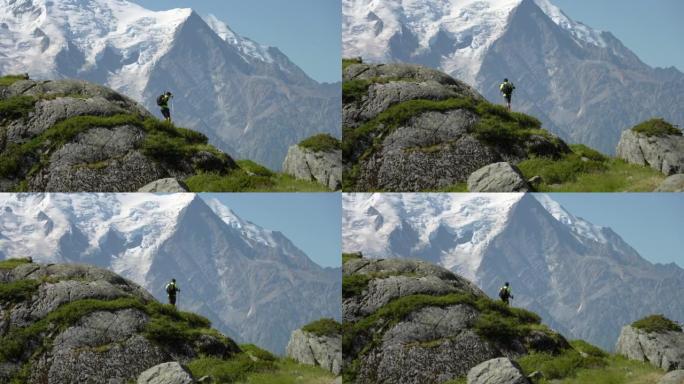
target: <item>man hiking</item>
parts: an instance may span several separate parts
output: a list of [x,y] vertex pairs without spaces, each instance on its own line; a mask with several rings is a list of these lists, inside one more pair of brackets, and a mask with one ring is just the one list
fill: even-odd
[[499,290],[499,296],[502,301],[507,305],[509,305],[509,299],[513,299],[514,298],[512,294],[511,293],[511,288],[509,282],[505,282],[504,286]]
[[176,283],[176,282],[175,278],[173,278],[170,283],[166,285],[165,289],[168,295],[169,303],[170,304],[175,307],[176,301],[176,296],[177,292],[181,292]]
[[171,92],[167,91],[166,92],[159,96],[158,95],[157,102],[158,106],[161,108],[161,112],[165,119],[165,121],[171,123],[171,119],[170,110],[168,104],[170,100],[173,96]]
[[500,90],[502,93],[506,101],[508,110],[510,111],[511,109],[511,102],[512,94],[515,89],[515,87],[506,77],[503,82],[500,86]]

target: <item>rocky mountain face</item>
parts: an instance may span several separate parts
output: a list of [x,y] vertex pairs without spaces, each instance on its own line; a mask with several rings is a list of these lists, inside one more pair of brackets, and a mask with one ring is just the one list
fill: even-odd
[[648,362],[666,371],[671,371],[680,369],[684,369],[684,333],[681,331],[673,331],[651,332],[628,325],[621,330],[616,346],[616,353],[623,355],[630,359]]
[[495,296],[503,282],[510,281],[515,295],[514,305],[539,313],[546,323],[568,337],[586,340],[608,350],[613,348],[622,326],[650,313],[662,313],[678,322],[684,320],[684,306],[678,294],[684,286],[684,271],[676,265],[650,264],[612,230],[594,225],[571,214],[545,195],[515,194],[434,194],[419,198],[409,194],[354,194],[343,196],[343,250],[348,251],[361,251],[369,258],[416,258],[440,265],[471,280],[491,296]]
[[681,126],[684,122],[684,112],[678,106],[684,103],[684,97],[679,90],[684,86],[684,74],[673,67],[665,69],[649,67],[610,33],[596,30],[571,19],[548,0],[493,0],[465,2],[451,0],[429,5],[425,0],[403,0],[395,2],[370,2],[363,0],[343,0],[343,56],[348,57],[362,57],[369,62],[410,62],[440,69],[471,84],[490,101],[503,102],[498,86],[505,77],[517,85],[513,100],[514,109],[539,117],[545,127],[570,142],[586,144],[607,153],[614,153],[621,131],[649,118],[662,117]]
[[241,342],[254,343],[282,355],[292,331],[313,320],[325,317],[340,318],[340,269],[323,268],[314,263],[281,233],[267,230],[241,219],[219,202],[213,200],[210,206],[194,194],[155,195],[149,194],[83,194],[73,195],[47,194],[43,195],[5,195],[1,203],[0,254],[2,258],[18,255],[31,256],[40,262],[85,263],[109,269],[142,285],[161,301],[166,301],[165,285],[172,277],[177,279],[181,292],[178,297],[178,306],[184,310],[191,310],[209,318],[216,328]]
[[510,113],[501,107],[490,104],[469,86],[439,71],[420,66],[404,64],[374,64],[350,63],[343,71],[343,153],[345,190],[356,191],[380,190],[395,191],[416,191],[440,189],[466,181],[471,173],[489,164],[503,161],[518,162],[534,155],[558,158],[570,151],[566,144],[557,137],[541,129],[539,121],[527,115]]
[[208,138],[197,132],[180,129],[160,123],[146,110],[136,102],[108,88],[83,81],[71,80],[43,81],[12,79],[10,85],[0,85],[0,121],[2,125],[0,145],[0,190],[81,192],[116,191],[130,192],[158,179],[172,177],[183,179],[200,172],[215,172],[226,174],[238,167],[229,156],[206,144]]
[[[18,265],[0,267],[0,382],[10,382],[64,384],[79,382],[101,383],[128,382],[136,379],[140,373],[158,364],[171,361],[186,363],[200,354],[225,359],[241,351],[234,342],[209,328],[206,321],[195,315],[167,311],[142,287],[111,272],[93,266],[23,263]],[[173,340],[158,329],[159,324],[178,327]],[[192,336],[181,334],[181,329],[193,329]]]
[[469,281],[444,269],[425,262],[394,259],[379,260],[353,258],[343,264],[343,310],[344,330],[343,349],[344,363],[343,372],[346,383],[440,383],[466,376],[473,367],[490,359],[505,356],[515,358],[532,351],[557,352],[570,346],[563,337],[539,324],[536,315],[522,310],[513,310],[488,298],[486,294]]
[[213,16],[201,17],[190,9],[176,9],[158,12],[150,11],[128,1],[84,0],[48,1],[44,0],[0,1],[3,44],[0,73],[28,73],[37,78],[78,78],[109,86],[131,97],[152,110],[157,110],[156,97],[167,89],[173,92],[172,113],[175,122],[206,134],[213,145],[240,158],[248,158],[276,169],[280,167],[289,146],[315,133],[326,132],[339,137],[340,95],[339,84],[320,84],[310,78],[275,47],[267,47],[239,35]]

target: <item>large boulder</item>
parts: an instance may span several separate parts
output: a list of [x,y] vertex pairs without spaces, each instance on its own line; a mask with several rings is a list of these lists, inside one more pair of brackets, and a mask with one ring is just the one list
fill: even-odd
[[524,177],[518,168],[506,162],[501,162],[488,165],[472,173],[468,179],[468,190],[471,192],[527,192],[531,189]]
[[355,383],[441,383],[467,375],[472,368],[485,361],[504,356],[519,356],[538,346],[549,351],[570,347],[562,337],[541,326],[539,333],[522,335],[501,343],[483,334],[475,325],[483,318],[507,316],[501,313],[488,312],[497,305],[471,282],[440,267],[423,262],[404,259],[392,259],[380,260],[357,258],[346,261],[343,266],[343,319],[345,324],[344,363],[343,372]]
[[655,135],[649,136],[643,133],[639,133],[630,129],[623,132],[617,147],[616,152],[618,157],[630,163],[649,166],[661,172],[666,175],[671,175],[680,173],[684,173],[684,136],[678,135]]
[[676,174],[668,177],[656,188],[655,192],[684,192],[684,174]]
[[382,190],[387,191],[421,191],[447,188],[466,181],[470,174],[488,164],[504,161],[518,162],[532,155],[559,157],[570,150],[558,137],[540,129],[539,122],[530,117],[510,114],[502,108],[490,104],[468,85],[436,70],[409,64],[354,64],[346,67],[343,74],[344,87],[343,98],[343,158],[345,173],[345,190],[358,191]]
[[287,155],[283,163],[283,172],[294,176],[295,178],[310,181],[315,181],[327,187],[332,190],[340,190],[342,183],[342,153],[340,149],[322,150],[316,150],[304,147],[300,145],[294,145],[289,148]]
[[616,352],[630,359],[648,362],[655,366],[668,371],[684,368],[684,333],[680,331],[671,331],[649,332],[629,325],[622,328],[621,332],[616,345]]
[[13,105],[0,114],[0,190],[13,190],[71,192],[133,192],[153,181],[167,177],[186,178],[200,172],[226,173],[238,167],[232,159],[216,150],[207,151],[206,137],[196,132],[178,130],[155,120],[151,114],[134,101],[108,88],[79,80],[36,81],[21,80],[9,86],[0,86],[0,102]]
[[177,362],[169,362],[157,365],[141,373],[137,380],[137,384],[191,384],[194,382],[190,374]]
[[[28,261],[12,268],[0,268],[0,284],[4,289],[0,293],[0,342],[10,341],[8,351],[0,350],[0,382],[21,382],[59,384],[84,382],[96,384],[123,383],[135,380],[143,372],[159,364],[171,362],[186,362],[201,355],[227,359],[239,351],[237,345],[229,339],[218,336],[216,332],[197,326],[191,326],[198,335],[186,338],[180,337],[176,340],[161,340],[148,333],[153,315],[157,321],[175,322],[179,319],[154,311],[159,305],[149,293],[136,284],[106,270],[87,265],[35,264]],[[152,381],[153,374],[146,383],[176,383],[164,377]],[[157,372],[164,373],[168,368],[158,368]],[[28,371],[21,368],[30,366]]]
[[287,347],[286,352],[287,356],[301,363],[311,365],[317,365],[337,375],[341,374],[342,360],[342,337],[341,333],[321,335],[298,329],[293,332]]
[[467,384],[529,384],[529,381],[523,373],[519,365],[507,358],[497,358],[482,363],[471,369],[467,376]]

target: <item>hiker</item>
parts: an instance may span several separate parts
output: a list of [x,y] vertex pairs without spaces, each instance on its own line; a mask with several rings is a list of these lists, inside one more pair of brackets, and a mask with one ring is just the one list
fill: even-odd
[[176,301],[176,296],[177,292],[181,292],[176,283],[176,282],[175,278],[173,278],[170,283],[166,285],[165,289],[168,295],[169,300],[169,304],[170,304],[175,307]]
[[505,282],[504,286],[502,287],[501,288],[499,292],[499,296],[503,302],[507,305],[509,305],[509,299],[513,299],[514,298],[512,294],[511,293],[511,288],[509,282]]
[[171,92],[167,91],[166,92],[159,96],[158,95],[157,102],[158,106],[161,108],[161,112],[164,117],[166,122],[171,123],[171,119],[170,110],[168,104],[173,95]]
[[503,82],[500,86],[500,90],[502,93],[506,101],[508,110],[510,111],[511,109],[511,102],[512,94],[515,89],[515,87],[506,77]]

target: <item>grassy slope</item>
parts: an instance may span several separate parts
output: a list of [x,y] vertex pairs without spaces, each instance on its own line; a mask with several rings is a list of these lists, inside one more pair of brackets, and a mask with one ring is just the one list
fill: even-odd
[[[605,156],[583,145],[571,145],[572,152],[565,155],[558,159],[532,155],[530,159],[518,164],[525,177],[542,176],[543,182],[535,187],[543,192],[638,192],[653,191],[666,177],[650,167],[629,164],[619,159]],[[362,142],[370,142],[370,148],[360,156],[361,160],[378,150],[381,141],[368,139],[371,135],[384,137],[393,129],[410,118],[426,111],[442,111],[459,108],[465,108],[477,113],[482,119],[475,129],[476,138],[494,145],[507,145],[525,138],[532,134],[545,134],[537,120],[532,117],[518,113],[509,113],[502,107],[486,102],[477,103],[467,99],[451,99],[440,101],[414,100],[392,106],[375,118],[355,129],[344,129],[343,146],[345,160],[349,160],[354,149]],[[360,102],[374,80],[347,80],[343,84],[343,100],[347,103]],[[633,127],[635,131],[649,135],[677,134],[681,135],[681,131],[661,119],[653,119]],[[354,183],[358,170],[356,161],[351,161],[352,168],[345,171],[344,190],[354,189]],[[438,192],[467,192],[467,186],[464,182],[438,190]],[[353,59],[344,59],[343,67],[361,62]],[[381,79],[376,82],[401,81],[401,79]]]
[[[51,338],[57,335],[55,330],[63,330],[74,324],[84,316],[97,311],[114,311],[127,308],[136,308],[148,314],[151,319],[143,331],[145,337],[165,348],[174,348],[185,343],[190,343],[202,335],[211,335],[218,338],[228,345],[234,343],[211,327],[209,320],[194,313],[179,311],[174,307],[156,302],[145,303],[134,297],[125,297],[112,300],[99,300],[89,299],[73,301],[62,305],[42,319],[27,327],[10,329],[6,335],[0,338],[0,363],[7,361],[14,361],[24,355],[29,345],[39,346],[31,349],[33,357],[49,347]],[[330,383],[333,377],[331,373],[318,367],[302,365],[288,359],[281,359],[253,344],[240,345],[242,352],[228,359],[221,359],[210,357],[200,357],[188,363],[189,370],[197,379],[206,375],[215,376],[215,383],[294,383],[315,384]],[[41,284],[48,281],[21,280],[10,283],[0,283],[0,301],[7,305],[4,309],[10,309],[15,304],[29,299]],[[31,370],[31,363],[24,363],[22,368],[12,380],[12,384],[26,382]],[[28,262],[25,258],[0,261],[0,269],[7,270]],[[110,345],[93,347],[95,351],[107,351]]]
[[[170,163],[189,157],[200,151],[206,151],[224,159],[226,155],[208,143],[206,136],[198,132],[162,122],[156,119],[124,114],[106,117],[94,116],[79,116],[64,120],[51,127],[41,134],[22,144],[9,144],[0,154],[0,177],[15,177],[20,174],[26,158],[37,159],[36,163],[28,173],[29,176],[46,166],[50,158],[45,153],[51,153],[80,133],[94,127],[112,127],[127,124],[136,126],[144,130],[147,134],[141,149],[143,153],[156,161]],[[329,191],[326,187],[315,182],[298,180],[289,175],[273,172],[249,160],[237,161],[240,168],[227,174],[211,173],[204,173],[197,169],[197,174],[185,180],[192,192],[310,192]],[[33,109],[38,100],[59,97],[83,98],[81,95],[40,95],[36,97],[30,96],[18,96],[0,100],[0,125],[6,120],[26,118]],[[323,137],[309,140],[310,145],[327,147],[334,145],[333,141]],[[17,76],[0,76],[0,86],[8,86],[22,78]],[[17,193],[26,191],[27,183],[24,179],[16,188]],[[94,169],[106,166],[104,162],[82,165]]]

